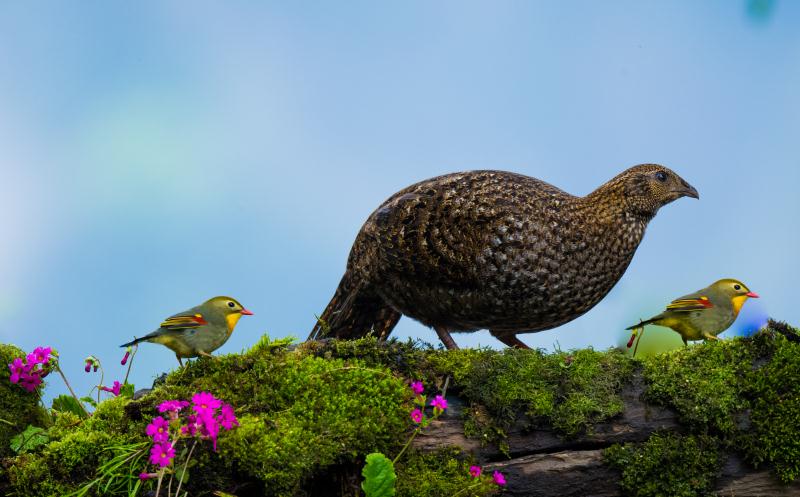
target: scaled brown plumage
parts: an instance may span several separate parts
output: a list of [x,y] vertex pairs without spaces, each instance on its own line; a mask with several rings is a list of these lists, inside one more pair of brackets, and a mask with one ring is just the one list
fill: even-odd
[[372,332],[385,339],[403,314],[434,328],[447,348],[458,348],[449,333],[487,329],[506,345],[525,347],[515,334],[539,331],[559,326],[587,312],[606,295],[626,270],[647,226],[660,207],[683,196],[699,197],[696,190],[672,171],[653,163],[628,169],[585,197],[576,197],[538,179],[503,171],[476,171],[456,173],[429,179],[405,188],[388,199],[366,221],[353,244],[344,275],[335,294],[308,338],[357,338]]

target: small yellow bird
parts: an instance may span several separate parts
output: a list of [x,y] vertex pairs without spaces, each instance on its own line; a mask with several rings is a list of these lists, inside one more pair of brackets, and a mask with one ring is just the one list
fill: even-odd
[[159,343],[174,351],[181,367],[183,358],[189,358],[201,356],[211,357],[211,353],[223,345],[229,338],[242,315],[253,315],[236,300],[230,297],[222,296],[217,296],[200,305],[183,312],[171,316],[161,323],[160,328],[145,336],[124,344],[120,347],[126,347],[143,342]]
[[749,298],[759,298],[758,294],[749,290],[746,285],[735,279],[726,278],[718,281],[703,289],[676,299],[669,304],[664,312],[625,329],[634,331],[627,345],[629,349],[632,345],[638,330],[644,331],[644,325],[653,324],[670,328],[680,334],[685,346],[688,340],[718,340],[717,336],[731,326],[737,317],[745,301]]

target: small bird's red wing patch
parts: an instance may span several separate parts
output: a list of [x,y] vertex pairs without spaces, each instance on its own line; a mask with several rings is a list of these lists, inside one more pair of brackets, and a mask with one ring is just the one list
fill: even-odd
[[712,302],[706,297],[705,296],[695,299],[677,299],[667,306],[667,310],[685,311],[702,310],[714,307]]
[[190,328],[208,324],[201,314],[196,314],[189,316],[176,316],[168,318],[163,322],[161,323],[161,327],[166,328]]

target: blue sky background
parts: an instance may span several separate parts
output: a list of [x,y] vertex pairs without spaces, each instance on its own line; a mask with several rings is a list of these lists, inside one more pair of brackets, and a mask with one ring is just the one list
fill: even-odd
[[[541,178],[575,194],[585,194],[629,166],[654,161],[673,168],[700,191],[702,200],[683,199],[665,208],[653,221],[628,272],[608,297],[586,315],[558,329],[522,337],[528,344],[546,348],[609,347],[625,341],[624,326],[660,311],[668,300],[728,276],[740,278],[764,298],[746,304],[742,325],[766,314],[800,324],[797,290],[800,153],[800,2],[537,2],[140,2],[126,4],[99,2],[2,2],[0,13],[0,340],[29,349],[41,344],[59,348],[65,369],[83,393],[96,379],[82,373],[82,359],[91,352],[104,360],[111,380],[122,378],[120,343],[153,330],[164,317],[218,294],[232,294],[254,311],[219,352],[239,351],[263,334],[304,337],[336,288],[353,238],[369,213],[390,194],[413,182],[446,172],[483,168],[507,169]],[[142,345],[132,377],[139,387],[176,363],[173,354],[159,345]],[[404,318],[395,333],[436,342],[434,333]],[[462,346],[499,345],[486,332],[455,336]],[[64,390],[54,380],[47,395]]]

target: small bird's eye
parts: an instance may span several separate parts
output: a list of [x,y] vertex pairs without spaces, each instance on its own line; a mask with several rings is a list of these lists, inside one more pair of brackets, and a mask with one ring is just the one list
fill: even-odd
[[231,308],[235,307],[235,303],[231,301],[229,301],[228,304],[229,307]]
[[741,290],[741,286],[737,284],[735,284],[734,287],[734,289],[738,291],[739,290]]
[[667,179],[667,174],[663,171],[658,171],[655,175],[656,179],[662,182],[665,182]]

